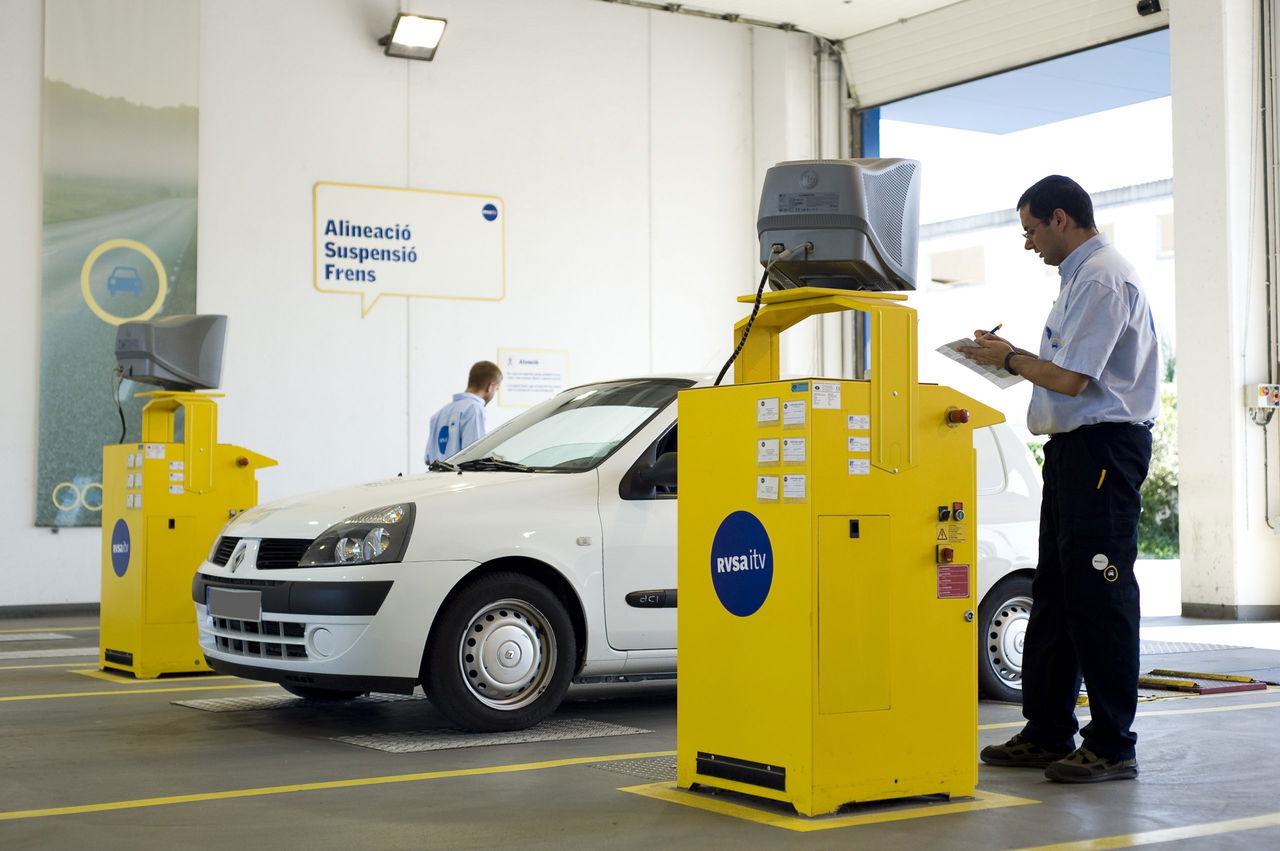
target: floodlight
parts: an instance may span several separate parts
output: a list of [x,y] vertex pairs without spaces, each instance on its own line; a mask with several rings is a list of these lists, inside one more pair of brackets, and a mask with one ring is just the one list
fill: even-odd
[[394,20],[390,34],[379,39],[378,43],[385,46],[385,54],[389,56],[425,60],[429,61],[433,59],[447,22],[443,19],[400,13]]

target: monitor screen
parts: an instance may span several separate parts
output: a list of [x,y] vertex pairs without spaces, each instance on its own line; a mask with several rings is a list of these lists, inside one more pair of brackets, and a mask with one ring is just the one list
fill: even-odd
[[227,318],[223,315],[173,315],[147,321],[125,322],[118,326],[115,348],[116,358],[124,377],[136,382],[155,385],[167,390],[182,391],[218,388],[220,381],[223,348]]

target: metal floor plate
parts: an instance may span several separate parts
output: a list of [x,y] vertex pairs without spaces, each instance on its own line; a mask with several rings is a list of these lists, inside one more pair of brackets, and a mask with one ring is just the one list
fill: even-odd
[[312,700],[289,695],[273,695],[217,698],[171,701],[175,705],[214,712],[280,709],[285,708],[320,706],[331,708],[344,705],[426,700],[424,695],[408,695],[374,693],[343,701]]
[[34,641],[55,640],[70,640],[72,636],[58,633],[42,632],[36,633],[14,634],[0,634],[0,642]]
[[77,656],[98,657],[99,649],[96,645],[88,647],[59,648],[51,649],[37,649],[0,652],[0,660],[11,659],[43,658]]
[[675,755],[663,757],[652,757],[596,763],[589,767],[641,778],[650,782],[675,782],[677,775],[677,763]]
[[551,719],[527,730],[495,733],[473,733],[452,729],[439,729],[394,733],[384,733],[337,737],[332,740],[362,747],[393,753],[410,753],[494,745],[513,744],[626,735],[655,732],[648,729],[623,726],[584,719]]
[[1177,653],[1197,652],[1215,650],[1236,649],[1236,645],[1205,644],[1182,642],[1166,642],[1141,640],[1140,645],[1140,655],[1155,655]]

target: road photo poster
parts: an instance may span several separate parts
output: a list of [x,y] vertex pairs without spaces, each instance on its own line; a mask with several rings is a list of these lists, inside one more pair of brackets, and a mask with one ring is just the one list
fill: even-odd
[[[45,0],[42,281],[36,526],[100,526],[102,446],[139,438],[141,403],[133,394],[154,388],[116,379],[114,349],[117,326],[123,322],[196,311],[196,278],[199,0]],[[124,428],[117,400],[123,405]]]

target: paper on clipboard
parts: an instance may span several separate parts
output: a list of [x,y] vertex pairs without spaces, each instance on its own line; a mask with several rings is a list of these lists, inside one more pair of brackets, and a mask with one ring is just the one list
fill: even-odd
[[962,347],[977,347],[977,343],[972,338],[963,338],[945,344],[935,349],[939,353],[987,379],[998,387],[1004,389],[1014,385],[1024,380],[1021,376],[1014,375],[997,366],[982,364],[967,358],[958,350]]

